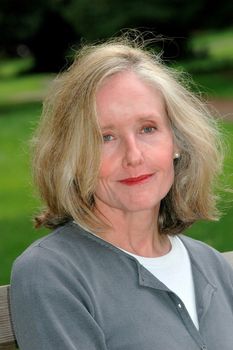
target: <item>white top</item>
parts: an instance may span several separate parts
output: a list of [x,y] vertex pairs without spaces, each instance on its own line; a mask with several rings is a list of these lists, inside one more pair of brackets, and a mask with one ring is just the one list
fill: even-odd
[[176,236],[172,237],[168,236],[171,242],[172,247],[168,254],[160,257],[151,258],[139,256],[124,250],[126,253],[131,255],[137,259],[141,265],[142,265],[164,284],[180,298],[184,304],[193,322],[197,329],[199,329],[198,317],[197,316],[195,294],[192,272],[190,260],[188,253],[184,245],[180,239]]

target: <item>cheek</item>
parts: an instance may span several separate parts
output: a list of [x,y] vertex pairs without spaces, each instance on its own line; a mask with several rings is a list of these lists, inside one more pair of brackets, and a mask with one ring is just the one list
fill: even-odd
[[169,170],[173,169],[173,165],[174,149],[173,144],[169,145],[165,144],[163,146],[163,144],[158,147],[155,147],[150,154],[150,158],[154,160],[154,161],[157,165],[165,170]]
[[103,180],[108,177],[109,173],[109,171],[108,167],[101,167],[100,169],[99,176],[99,180]]
[[118,150],[112,146],[108,145],[108,147],[103,147],[102,153],[101,156],[101,161],[100,165],[99,178],[102,179],[103,179],[110,176],[112,174],[116,173],[116,170],[119,169],[120,160],[120,156]]
[[102,156],[100,167],[99,175],[99,179],[104,179],[108,177],[113,171],[113,167],[111,162],[109,158],[110,157]]

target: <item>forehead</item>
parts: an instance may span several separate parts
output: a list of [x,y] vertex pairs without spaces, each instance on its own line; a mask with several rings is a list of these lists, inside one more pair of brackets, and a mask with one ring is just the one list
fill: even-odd
[[160,95],[162,99],[161,93],[153,86],[139,77],[133,72],[129,71],[121,72],[115,74],[108,77],[101,83],[99,88],[98,88],[96,96],[97,100],[100,100],[102,96],[105,97],[110,97],[114,96],[119,98],[125,96],[125,93],[132,95],[138,96],[147,95]]
[[154,87],[145,82],[132,72],[121,72],[107,78],[101,85],[97,91],[96,100],[97,114],[100,122],[107,119],[118,119],[121,117],[127,118],[132,116],[141,118],[145,116],[156,116],[163,119],[167,117],[164,100],[162,94]]

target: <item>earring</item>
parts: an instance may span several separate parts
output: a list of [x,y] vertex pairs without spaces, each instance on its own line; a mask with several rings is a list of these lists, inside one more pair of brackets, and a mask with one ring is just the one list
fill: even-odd
[[180,154],[179,153],[175,153],[174,155],[174,159],[178,159],[180,156]]

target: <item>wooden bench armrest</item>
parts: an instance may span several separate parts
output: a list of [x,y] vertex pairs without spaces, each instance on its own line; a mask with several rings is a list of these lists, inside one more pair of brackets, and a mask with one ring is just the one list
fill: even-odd
[[10,315],[9,300],[9,290],[10,286],[0,286],[0,349],[3,350],[7,350],[16,349],[16,343],[14,334]]

